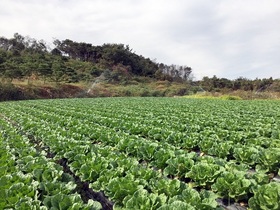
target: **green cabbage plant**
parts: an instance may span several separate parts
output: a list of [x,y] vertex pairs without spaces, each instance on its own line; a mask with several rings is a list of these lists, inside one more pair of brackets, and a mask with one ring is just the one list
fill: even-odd
[[254,195],[253,197],[249,199],[249,205],[250,209],[255,210],[279,210],[280,208],[280,183],[272,182],[271,183],[260,186],[255,190]]

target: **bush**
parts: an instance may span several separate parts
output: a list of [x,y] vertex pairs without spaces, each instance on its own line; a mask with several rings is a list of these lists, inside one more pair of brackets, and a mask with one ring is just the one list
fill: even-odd
[[15,100],[20,100],[24,99],[24,95],[20,89],[16,87],[11,83],[3,83],[5,84],[0,84],[0,101]]
[[238,96],[226,95],[222,96],[219,98],[226,100],[242,100],[242,98]]

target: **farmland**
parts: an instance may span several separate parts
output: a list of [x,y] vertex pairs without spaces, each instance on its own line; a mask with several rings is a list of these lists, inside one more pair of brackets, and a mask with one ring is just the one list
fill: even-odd
[[251,209],[280,209],[280,178],[280,101],[238,101],[182,98],[89,98],[87,99],[62,99],[7,102],[0,103],[0,208],[32,209],[157,209],[161,210],[178,209],[224,209],[228,208]]

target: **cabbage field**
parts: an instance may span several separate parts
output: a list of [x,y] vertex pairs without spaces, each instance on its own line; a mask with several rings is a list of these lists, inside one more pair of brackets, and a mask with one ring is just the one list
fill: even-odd
[[257,100],[253,101],[239,101],[204,99],[174,98],[88,98],[86,99],[63,99],[4,102],[0,103],[0,209],[64,209],[114,209],[177,210],[246,209],[259,210],[257,209],[280,210],[280,101]]

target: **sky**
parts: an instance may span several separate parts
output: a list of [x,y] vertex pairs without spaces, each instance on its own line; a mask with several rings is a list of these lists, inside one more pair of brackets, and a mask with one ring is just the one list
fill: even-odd
[[12,38],[14,33],[18,33],[24,36],[29,36],[38,40],[42,39],[49,43],[56,39],[62,40],[69,39],[78,42],[84,42],[99,45],[106,43],[121,43],[129,46],[137,54],[168,65],[174,64],[179,65],[186,65],[192,67],[194,79],[200,79],[206,76],[211,77],[215,75],[220,78],[234,79],[244,77],[249,79],[262,78],[280,78],[280,0],[78,0],[0,0],[0,36]]

